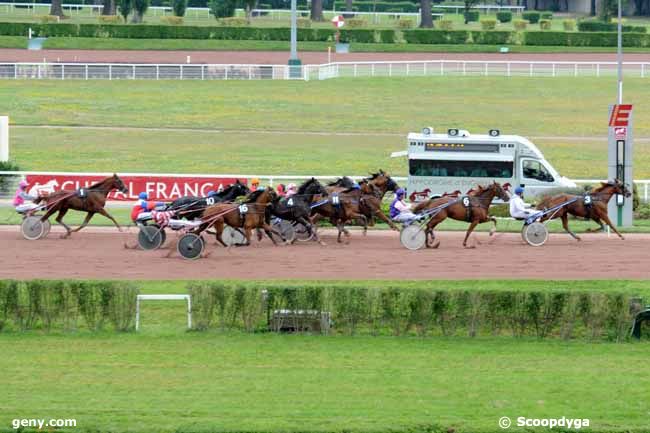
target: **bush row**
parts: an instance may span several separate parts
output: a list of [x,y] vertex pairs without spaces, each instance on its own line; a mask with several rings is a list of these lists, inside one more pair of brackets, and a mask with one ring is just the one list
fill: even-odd
[[[586,32],[617,32],[617,23],[608,23],[600,21],[588,20],[583,20],[578,23],[578,30]],[[647,29],[645,26],[640,26],[622,25],[622,32],[646,33]]]
[[365,285],[351,284],[347,287],[327,287],[318,285],[287,289],[274,287],[263,290],[259,285],[242,283],[202,282],[190,284],[189,291],[192,297],[194,326],[198,330],[212,329],[253,331],[267,329],[267,321],[274,310],[313,310],[330,312],[333,321],[331,332],[336,334],[407,335],[462,335],[473,336],[490,335],[535,336],[541,338],[585,338],[589,340],[622,340],[626,338],[631,327],[630,298],[620,293],[573,292],[436,290],[432,289],[392,288],[371,288]]
[[[0,35],[14,36],[25,35],[30,27],[40,36],[116,38],[153,39],[206,39],[229,40],[263,40],[286,41],[290,40],[290,28],[227,27],[148,25],[80,24],[68,24],[0,23]],[[402,32],[405,42],[420,44],[464,44],[469,43],[495,45],[521,45],[590,46],[616,46],[616,33],[606,32],[591,32],[581,33],[545,31],[541,32],[481,31],[405,29]],[[397,38],[395,30],[355,29],[342,29],[341,34],[341,42],[374,43],[395,43]],[[298,28],[298,41],[331,41],[334,37],[334,29]],[[623,44],[627,47],[650,47],[650,35],[643,33],[624,33]],[[439,24],[440,28],[446,21],[442,20]],[[495,23],[491,20],[492,28]]]
[[5,280],[0,282],[0,330],[11,330],[20,331],[36,329],[48,330],[57,329],[67,331],[76,330],[82,327],[92,331],[103,330],[108,324],[113,330],[122,332],[132,330],[134,323],[137,289],[128,283],[116,282],[88,282],[46,281],[36,280],[24,282]]

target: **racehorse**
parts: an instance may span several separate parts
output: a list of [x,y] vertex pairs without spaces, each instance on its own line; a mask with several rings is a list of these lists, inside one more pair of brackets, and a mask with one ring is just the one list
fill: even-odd
[[250,191],[248,187],[237,179],[236,182],[228,186],[222,191],[210,197],[201,197],[187,196],[177,199],[170,204],[166,210],[175,211],[179,217],[191,220],[199,218],[206,208],[217,203],[228,202],[233,202],[237,197],[249,195]]
[[[121,233],[121,227],[113,217],[104,209],[107,197],[111,191],[116,189],[123,193],[127,193],[128,189],[117,175],[117,173],[86,188],[81,188],[77,190],[61,190],[46,196],[38,197],[34,202],[36,203],[45,202],[47,209],[46,213],[41,218],[41,222],[45,222],[51,215],[58,211],[58,214],[55,220],[66,229],[66,233],[60,237],[65,238],[70,236],[72,232],[77,232],[84,228],[89,222],[95,213],[99,213],[112,221]],[[63,218],[70,209],[88,213],[87,214],[82,224],[77,228],[73,230],[63,222]]]
[[297,193],[286,198],[277,197],[272,203],[271,208],[271,214],[276,216],[284,220],[296,222],[304,225],[308,232],[309,236],[314,235],[317,242],[324,246],[324,244],[320,239],[310,220],[311,210],[311,206],[314,196],[318,195],[323,196],[327,195],[327,190],[313,177],[298,187]]
[[462,198],[448,197],[443,197],[428,200],[417,205],[413,208],[413,212],[417,214],[427,210],[445,206],[436,213],[433,213],[431,219],[427,222],[426,235],[426,244],[427,248],[437,248],[439,245],[439,241],[432,245],[429,240],[434,241],[435,237],[433,231],[438,224],[448,218],[450,218],[461,221],[466,221],[470,223],[463,242],[463,247],[468,248],[467,243],[469,237],[476,225],[490,221],[496,225],[496,220],[489,216],[489,208],[494,197],[498,197],[504,201],[508,201],[509,197],[500,184],[494,182],[486,187],[478,187],[472,194]]
[[563,227],[573,238],[579,241],[581,238],[570,230],[568,224],[568,214],[594,221],[599,225],[602,231],[605,223],[622,239],[624,239],[623,235],[619,233],[608,217],[607,208],[609,201],[614,194],[621,194],[627,197],[632,196],[629,188],[618,179],[613,180],[615,181],[601,182],[600,186],[594,188],[589,192],[581,196],[563,193],[550,197],[545,198],[537,205],[536,209],[542,211],[562,205],[562,203],[571,202],[565,206],[562,206],[555,211],[543,216],[540,220],[544,221],[550,219],[561,218]]
[[243,228],[245,237],[247,241],[245,245],[250,245],[252,230],[262,228],[274,245],[278,245],[272,236],[272,232],[282,237],[281,235],[273,230],[269,224],[267,218],[267,208],[274,199],[278,196],[272,188],[264,188],[251,193],[241,205],[229,203],[218,203],[206,209],[203,213],[201,218],[204,223],[195,231],[198,233],[210,227],[214,227],[216,231],[216,238],[218,242],[227,247],[221,238],[225,223],[234,228]]

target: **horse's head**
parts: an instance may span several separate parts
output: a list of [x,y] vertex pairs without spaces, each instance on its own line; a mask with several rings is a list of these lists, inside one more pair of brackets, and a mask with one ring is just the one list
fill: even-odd
[[235,198],[240,196],[244,196],[250,193],[250,190],[245,184],[241,183],[239,179],[237,179],[236,182],[231,185],[232,189],[231,191]]
[[127,193],[128,189],[123,182],[118,176],[118,175],[114,173],[112,182],[111,186],[116,189],[120,191],[122,193]]
[[508,202],[510,198],[510,195],[508,194],[506,189],[501,185],[495,181],[490,185],[491,186],[487,189],[492,189],[490,190],[494,191],[495,196],[496,196],[505,202]]
[[617,178],[612,184],[614,188],[614,193],[623,195],[627,198],[631,197],[632,196],[632,192],[630,190],[629,185],[625,184],[621,180]]
[[324,186],[316,179],[313,176],[312,178],[303,183],[298,189],[297,192],[298,195],[307,195],[309,196],[321,194],[326,196],[327,192]]
[[378,173],[372,173],[369,179],[371,184],[381,189],[382,192],[391,191],[396,191],[399,187],[397,183],[391,178],[389,174],[380,169]]

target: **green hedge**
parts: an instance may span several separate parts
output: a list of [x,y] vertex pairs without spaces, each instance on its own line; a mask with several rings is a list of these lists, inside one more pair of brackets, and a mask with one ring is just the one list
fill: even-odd
[[492,336],[496,335],[533,336],[540,338],[584,338],[590,340],[624,340],[628,336],[632,321],[629,296],[617,292],[524,291],[438,290],[434,289],[395,287],[376,288],[367,284],[351,282],[343,287],[318,284],[287,288],[279,284],[270,284],[265,289],[254,283],[199,282],[191,284],[188,289],[192,297],[194,327],[198,330],[219,329],[254,331],[267,329],[267,319],[274,310],[312,310],[330,312],[333,323],[332,334],[410,335],[426,336],[443,335]]
[[[606,23],[601,21],[589,20],[578,21],[578,30],[585,32],[617,32],[617,23]],[[648,29],[644,26],[638,26],[622,25],[622,32],[646,33]]]
[[21,331],[38,329],[48,331],[53,329],[67,331],[71,331],[83,328],[93,331],[101,331],[109,324],[114,331],[128,331],[133,330],[134,324],[137,289],[129,283],[121,282],[100,282],[48,281],[35,280],[26,282],[7,280],[0,280],[0,330]]
[[497,20],[502,23],[504,23],[511,22],[513,14],[509,11],[500,11],[496,13]]
[[448,31],[440,30],[421,30],[417,29],[415,30],[409,30],[403,31],[404,38],[408,43],[421,44],[463,44],[467,42],[469,37],[469,32],[464,30],[452,30]]
[[541,16],[540,12],[536,12],[530,11],[528,12],[523,12],[521,17],[525,20],[529,21],[530,24],[537,24]]
[[512,39],[513,33],[508,31],[472,31],[471,34],[472,38],[472,42],[476,44],[491,45],[501,45],[508,44],[512,43]]
[[[593,47],[616,46],[617,42],[617,37],[616,33],[606,32],[591,32],[587,33],[565,32],[556,32],[547,31],[543,32],[525,32],[525,45],[554,46],[580,46]],[[623,45],[627,47],[646,47],[650,46],[650,35],[641,33],[625,33],[623,36]]]
[[479,18],[479,11],[475,11],[471,10],[469,11],[464,13],[464,17],[467,22],[478,22]]
[[[375,3],[371,1],[353,1],[353,11],[366,12],[390,12],[401,13],[399,12],[415,13],[419,11],[419,5],[412,2],[377,2]],[[335,10],[346,12],[346,3],[343,1],[335,1]]]

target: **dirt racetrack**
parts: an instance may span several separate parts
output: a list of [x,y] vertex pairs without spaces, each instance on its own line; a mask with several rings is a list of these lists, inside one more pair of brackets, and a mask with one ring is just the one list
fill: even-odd
[[[353,232],[350,245],[336,245],[333,231],[323,231],[323,238],[329,245],[323,246],[313,243],[300,243],[290,246],[273,247],[268,239],[249,247],[236,247],[229,250],[215,246],[212,236],[208,242],[209,257],[193,261],[184,260],[175,252],[172,258],[163,258],[168,250],[146,251],[124,249],[124,241],[135,243],[136,231],[120,234],[114,229],[93,229],[75,234],[70,239],[62,240],[54,229],[47,239],[36,241],[24,241],[17,226],[0,227],[0,278],[97,278],[120,279],[199,279],[206,278],[284,279],[443,279],[514,278],[559,279],[637,279],[650,278],[650,268],[646,263],[649,234],[629,234],[625,241],[602,234],[583,235],[583,242],[574,241],[564,234],[551,234],[546,246],[536,248],[523,244],[520,235],[515,233],[499,234],[490,242],[487,233],[478,233],[475,239],[483,242],[474,249],[462,249],[462,232],[440,232],[441,247],[436,250],[409,251],[402,247],[397,232],[372,231],[364,238],[360,232]],[[174,246],[175,234],[168,234],[167,246]]]

